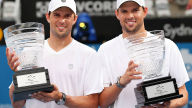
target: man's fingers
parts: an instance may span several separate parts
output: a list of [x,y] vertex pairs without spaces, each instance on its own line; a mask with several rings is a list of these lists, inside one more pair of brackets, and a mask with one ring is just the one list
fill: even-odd
[[169,108],[170,106],[170,101],[167,101],[163,103],[164,108]]
[[127,71],[128,76],[138,75],[142,74],[142,72],[134,71],[129,71],[128,73]]
[[153,106],[155,108],[169,108],[170,102],[171,101],[168,101],[164,102],[160,104],[153,104],[150,106]]
[[6,48],[6,55],[8,58],[9,54],[9,48]]
[[19,62],[15,63],[14,70],[14,71],[18,71],[17,68],[20,64]]
[[132,59],[128,64],[128,66],[129,66],[134,63]]
[[43,102],[47,102],[55,100],[51,97],[51,93],[41,92],[37,92],[39,93],[34,93],[32,96],[32,97],[37,99]]
[[55,84],[51,84],[54,86],[54,90],[57,91],[58,91],[58,89],[56,85]]
[[16,71],[17,71],[17,67],[18,67],[20,63],[17,62],[19,58],[15,56],[17,55],[15,54],[14,50],[13,53],[10,53],[10,49],[8,47],[6,50],[7,59],[9,67],[10,65],[11,70]]
[[132,64],[128,67],[127,71],[135,71],[137,69],[134,69],[138,67],[138,65],[136,64]]
[[33,93],[32,96],[34,98],[44,102],[46,99],[47,98],[42,95],[38,93]]
[[136,64],[132,61],[130,61],[128,65],[128,67],[127,71],[134,71],[137,66],[138,68],[138,64]]
[[49,102],[54,100],[50,98],[49,98],[44,98],[40,100],[43,102]]
[[50,97],[50,93],[44,92],[38,92],[37,94],[41,95],[45,97]]
[[18,65],[19,65],[17,61],[18,61],[18,57],[13,56],[15,57],[12,58],[12,62],[11,60],[10,65],[11,69],[15,71],[16,70]]
[[129,77],[131,80],[136,79],[142,79],[142,77],[140,76],[129,76]]
[[7,56],[8,62],[8,64],[11,64],[11,62],[14,56],[13,52],[12,54],[9,54],[8,58]]

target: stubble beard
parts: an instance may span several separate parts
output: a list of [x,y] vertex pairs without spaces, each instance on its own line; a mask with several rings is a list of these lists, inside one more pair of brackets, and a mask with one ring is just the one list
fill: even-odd
[[139,24],[132,30],[131,31],[128,27],[124,26],[124,29],[126,33],[130,34],[134,34],[138,32],[141,28],[144,23],[145,22],[143,22]]
[[62,33],[60,34],[54,31],[51,33],[53,33],[55,37],[60,38],[67,38],[65,37],[69,36],[70,30],[69,30],[64,33]]

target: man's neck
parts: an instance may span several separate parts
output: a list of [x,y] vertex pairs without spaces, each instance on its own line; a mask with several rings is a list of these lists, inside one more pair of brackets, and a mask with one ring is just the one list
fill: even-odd
[[145,29],[141,29],[143,30],[140,30],[136,32],[128,32],[130,33],[123,31],[122,35],[124,39],[125,38],[136,35],[140,33],[143,33],[147,31]]
[[72,37],[71,36],[63,37],[65,38],[60,38],[52,36],[50,36],[49,40],[48,38],[48,43],[51,48],[57,52],[69,45],[72,41]]

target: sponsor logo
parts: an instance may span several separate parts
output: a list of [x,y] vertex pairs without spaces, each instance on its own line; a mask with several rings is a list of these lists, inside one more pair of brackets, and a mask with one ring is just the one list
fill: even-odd
[[170,37],[170,39],[174,39],[176,36],[181,37],[188,36],[192,36],[192,27],[186,26],[184,25],[186,24],[180,24],[180,26],[178,27],[174,27],[170,24],[165,24],[163,28],[164,28],[165,32],[165,36],[168,37]]
[[116,1],[115,0],[113,1],[100,1],[96,0],[98,1],[76,1],[77,8],[77,12],[79,13],[83,12],[87,12],[90,16],[114,16],[115,14],[116,5]]
[[[90,16],[114,16],[115,14],[116,5],[116,1],[76,1],[77,11],[79,13],[83,12],[87,12]],[[44,16],[48,9],[49,1],[37,1],[36,4],[36,17],[38,18],[42,18]],[[66,0],[61,0],[64,1]]]

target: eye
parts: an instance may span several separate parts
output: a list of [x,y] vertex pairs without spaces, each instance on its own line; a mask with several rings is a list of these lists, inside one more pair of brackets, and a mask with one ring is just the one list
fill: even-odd
[[56,17],[60,17],[60,14],[56,13],[54,13],[55,18]]
[[64,18],[65,17],[66,18],[70,18],[72,14],[65,14]]
[[133,12],[138,12],[139,10],[139,8],[135,8],[134,10],[133,8]]
[[121,13],[127,13],[127,10],[121,10]]

